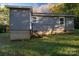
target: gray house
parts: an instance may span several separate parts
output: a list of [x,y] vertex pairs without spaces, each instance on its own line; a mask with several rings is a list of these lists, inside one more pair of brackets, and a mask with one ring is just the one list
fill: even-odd
[[10,10],[10,34],[11,32],[10,36],[11,40],[20,39],[27,39],[25,38],[29,39],[30,38],[32,34],[36,36],[41,35],[46,35],[60,33],[68,32],[69,31],[73,31],[74,29],[74,15],[59,14],[47,13],[33,13],[32,11],[32,7],[27,7],[23,6],[25,7],[21,6],[7,6]]
[[51,34],[62,33],[69,32],[74,30],[74,15],[71,15],[67,14],[69,15],[65,14],[60,14],[46,13],[34,13],[32,16],[33,20],[32,18],[33,22],[32,20],[32,25],[33,35],[47,35]]

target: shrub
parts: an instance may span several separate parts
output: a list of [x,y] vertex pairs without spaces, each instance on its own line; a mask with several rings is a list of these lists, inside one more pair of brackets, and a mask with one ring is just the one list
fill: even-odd
[[3,25],[0,24],[0,33],[3,33]]
[[[0,33],[4,33],[4,25],[1,25],[0,23]],[[9,32],[9,25],[6,25],[6,32]]]

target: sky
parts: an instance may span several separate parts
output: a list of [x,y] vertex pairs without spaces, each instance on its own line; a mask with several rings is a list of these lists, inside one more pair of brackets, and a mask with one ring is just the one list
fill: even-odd
[[38,7],[42,5],[47,4],[48,3],[0,3],[0,5],[13,5],[17,6],[15,5],[20,6],[27,6]]

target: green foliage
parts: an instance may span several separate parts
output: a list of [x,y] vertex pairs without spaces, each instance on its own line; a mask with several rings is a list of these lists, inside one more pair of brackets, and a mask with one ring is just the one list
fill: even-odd
[[79,3],[58,3],[60,4],[52,5],[48,8],[53,12],[55,13],[59,13],[72,14],[79,15]]
[[[9,9],[5,7],[3,8],[0,7],[0,33],[2,33],[4,29],[3,30],[4,25],[3,21],[4,23],[4,18],[7,22],[7,26],[10,26],[9,25]],[[10,27],[8,27],[8,28],[9,28]]]
[[0,25],[0,33],[3,33],[3,25]]
[[55,4],[57,5],[53,5],[49,6],[49,10],[53,12],[54,13],[64,13],[63,8],[64,8],[64,4]]
[[7,25],[9,25],[9,9],[5,7],[3,8],[0,7],[0,24],[3,24],[5,18],[6,22],[7,20]]
[[63,9],[65,13],[73,14],[78,15],[79,15],[78,12],[79,14],[79,6],[78,8],[79,4],[79,3],[64,3],[64,9]]
[[[0,24],[0,33],[4,33],[4,25]],[[6,32],[9,32],[9,25],[6,25]]]

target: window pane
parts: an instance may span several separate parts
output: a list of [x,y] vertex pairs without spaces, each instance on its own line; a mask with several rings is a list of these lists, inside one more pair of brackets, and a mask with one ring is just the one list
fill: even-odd
[[64,24],[64,18],[60,18],[60,24]]

